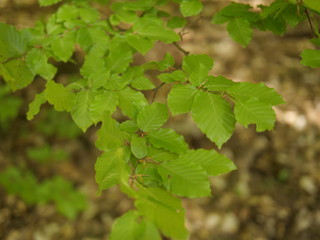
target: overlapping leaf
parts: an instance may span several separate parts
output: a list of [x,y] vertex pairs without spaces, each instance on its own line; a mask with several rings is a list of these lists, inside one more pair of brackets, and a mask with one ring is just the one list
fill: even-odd
[[122,112],[129,117],[133,119],[136,119],[136,117],[141,108],[147,105],[147,101],[143,94],[128,87],[127,87],[119,91],[118,92],[119,102],[119,106]]
[[163,27],[163,23],[158,21],[159,20],[154,18],[142,17],[144,18],[140,18],[134,25],[133,28],[135,32],[140,34],[142,36],[148,37],[149,39],[154,40],[162,41],[168,43],[169,43],[181,40],[180,39],[179,35],[174,32],[173,30]]
[[245,100],[251,98],[255,98],[259,100],[261,102],[273,105],[283,104],[284,102],[281,96],[273,89],[268,87],[262,83],[256,84],[251,83],[247,82],[241,82],[243,83],[238,83],[233,85],[231,88],[227,89],[227,92],[232,96],[237,99],[241,100]]
[[188,85],[176,84],[171,90],[168,96],[168,105],[170,109],[173,114],[180,114],[185,113],[190,111],[195,97],[198,91],[194,86],[190,85]]
[[110,114],[106,114],[103,119],[102,122],[102,126],[97,133],[98,139],[97,137],[96,145],[99,149],[104,151],[108,151],[112,149],[117,149],[123,147],[126,138],[126,134],[121,131],[119,127],[119,123],[110,116]]
[[317,0],[304,0],[303,3],[305,6],[320,13],[320,2]]
[[125,167],[125,164],[130,155],[128,149],[124,148],[117,148],[119,149],[114,149],[107,151],[106,151],[99,157],[98,158],[95,165],[96,177],[95,175],[96,181],[99,187],[99,191],[98,194],[101,194],[101,191],[109,188],[114,185],[118,183],[120,175],[119,174],[121,170],[120,169]]
[[52,65],[47,62],[47,58],[43,52],[39,49],[34,48],[28,53],[26,57],[26,61],[28,68],[32,71],[34,75],[38,74],[42,77],[47,80],[52,80],[55,75],[57,71],[57,69]]
[[163,73],[157,76],[163,82],[169,83],[172,82],[185,82],[186,80],[186,75],[183,71],[179,70],[177,70],[170,73]]
[[47,6],[55,4],[62,1],[63,0],[39,0],[40,5],[43,6]]
[[71,112],[71,114],[72,118],[79,128],[84,132],[88,129],[87,128],[93,124],[93,121],[90,116],[90,106],[93,98],[93,94],[90,90],[85,90],[78,93],[77,92],[76,98],[76,102]]
[[136,211],[129,211],[123,215],[114,222],[110,236],[109,240],[117,240],[121,239],[132,240],[161,240],[161,237],[158,231],[152,222],[141,219]]
[[189,55],[185,57],[184,57],[182,66],[183,70],[190,74],[191,74],[193,70],[199,66],[200,64],[204,65],[205,68],[210,70],[213,66],[213,59],[207,55],[203,54],[199,54],[201,55]]
[[137,135],[133,135],[131,139],[131,151],[136,158],[141,159],[147,156],[148,152],[148,147],[145,138],[139,137]]
[[146,54],[153,46],[153,41],[152,41],[147,38],[141,36],[137,34],[128,34],[126,37],[129,44],[138,51],[143,54]]
[[[70,111],[72,110],[76,100],[75,94],[70,91],[69,89],[65,88],[62,84],[56,83],[54,81],[50,81],[46,83],[45,96],[49,103],[53,105],[55,110],[58,111]],[[82,105],[81,101],[79,102],[78,100],[78,105]]]
[[0,64],[0,74],[8,85],[9,85],[11,89],[15,91],[16,90],[23,88],[29,85],[33,80],[35,76],[31,70],[30,70],[25,62],[19,59],[16,59]]
[[102,120],[104,115],[109,114],[107,113],[112,114],[116,109],[118,102],[118,96],[115,92],[106,90],[105,91],[95,94],[91,102],[89,107],[90,117],[94,123],[96,123]]
[[57,58],[62,61],[65,62],[66,62],[70,59],[72,55],[74,50],[75,38],[75,33],[71,31],[66,33],[63,36],[54,38],[51,44],[52,50]]
[[208,176],[205,170],[199,165],[195,163],[190,161],[186,161],[182,158],[178,158],[177,160],[172,161],[164,162],[158,167],[158,171],[162,178],[163,183],[167,190],[177,195],[182,196],[188,197],[192,198],[199,197],[209,196],[211,192],[210,187]]
[[138,114],[137,117],[137,125],[141,130],[145,132],[149,132],[155,130],[159,128],[167,121],[168,117],[168,112],[167,108],[164,104],[158,103],[154,103],[144,107]]
[[32,120],[36,114],[37,115],[39,113],[41,105],[45,103],[47,100],[43,91],[42,93],[38,94],[36,94],[34,99],[33,100],[29,105],[29,108],[27,114],[27,118],[28,120]]
[[229,103],[218,95],[213,94],[205,92],[199,92],[195,98],[194,102],[192,106],[192,117],[199,127],[206,135],[210,140],[216,143],[219,148],[230,138],[233,132],[235,124],[235,119],[234,114]]
[[1,31],[0,38],[0,62],[10,58],[22,55],[26,50],[27,48],[27,42],[25,38],[22,33],[21,33],[12,26],[8,25],[4,23],[0,23],[0,33]]
[[234,85],[237,84],[231,80],[228,79],[222,76],[215,77],[213,76],[209,76],[207,81],[204,85],[204,87],[211,91],[225,91],[229,89]]
[[200,165],[210,176],[214,176],[227,173],[231,171],[236,169],[236,167],[234,163],[229,159],[223,155],[216,152],[217,151],[211,150],[199,149],[197,150],[190,150],[179,157],[178,160],[182,161],[183,162],[191,162],[195,164]]
[[136,207],[141,214],[151,221],[161,230],[164,235],[173,239],[182,240],[186,240],[188,235],[184,222],[185,212],[181,205],[181,200],[173,197],[172,195],[158,188],[141,188],[139,192],[139,196],[135,202]]
[[274,126],[275,118],[275,114],[273,110],[271,105],[267,103],[265,103],[253,98],[250,98],[252,99],[241,101],[237,101],[235,104],[235,110],[234,108],[236,118],[238,122],[246,126],[249,124],[256,124],[256,130],[259,132],[267,130],[271,130]]
[[253,32],[253,31],[248,20],[241,18],[234,18],[228,22],[227,29],[228,32],[231,37],[234,41],[238,42],[244,47],[246,47],[250,42],[252,38]]
[[313,68],[320,67],[320,50],[316,50],[308,49],[306,50],[305,50],[301,53],[302,61],[301,59],[301,64],[308,66]]
[[174,153],[180,154],[185,152],[188,148],[188,146],[185,141],[182,135],[180,135],[174,131],[175,130],[165,128],[161,128],[161,129],[156,130],[148,134],[148,138],[150,142],[154,147],[158,148],[162,148]]
[[200,13],[203,7],[202,3],[198,0],[183,0],[180,4],[180,10],[183,16],[186,17],[192,16],[196,15]]

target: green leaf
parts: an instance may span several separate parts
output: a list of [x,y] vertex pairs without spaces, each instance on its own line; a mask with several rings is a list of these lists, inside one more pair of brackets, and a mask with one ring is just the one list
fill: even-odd
[[41,92],[43,93],[36,94],[33,100],[29,105],[29,109],[27,113],[27,120],[29,120],[29,121],[33,119],[35,115],[37,115],[39,113],[41,105],[45,103],[46,101],[45,92]]
[[101,156],[97,158],[95,165],[96,176],[95,177],[97,183],[99,187],[98,195],[100,195],[102,191],[103,190],[107,189],[118,183],[119,179],[119,173],[121,168],[125,167],[125,163],[126,163],[130,156],[128,149],[124,148],[117,148],[119,149],[115,149],[104,152]]
[[145,219],[140,219],[138,213],[135,211],[129,211],[123,215],[114,222],[110,236],[109,240],[117,240],[121,239],[130,240],[161,240],[161,237],[158,231],[152,222],[143,220]]
[[147,38],[141,36],[137,34],[129,34],[125,36],[129,44],[139,52],[143,54],[145,54],[151,50],[153,48],[154,42],[150,40]]
[[206,80],[208,72],[210,71],[213,66],[213,59],[211,58],[207,55],[189,55],[185,57],[184,57],[182,66],[183,70],[189,74],[189,79],[190,81],[193,85],[198,86],[203,82]]
[[97,140],[95,144],[99,149],[104,151],[108,151],[111,149],[117,149],[123,147],[126,140],[126,135],[120,130],[118,122],[112,118],[111,118],[110,114],[107,114],[102,121],[102,127],[98,130],[97,135]]
[[55,67],[47,62],[47,56],[39,49],[35,48],[30,51],[29,52],[26,57],[26,61],[28,68],[32,71],[34,75],[38,74],[42,77],[47,80],[52,80],[55,75],[57,71],[56,67]]
[[163,82],[169,83],[174,82],[186,82],[186,75],[183,71],[179,70],[177,70],[170,73],[163,73],[157,76]]
[[27,47],[27,42],[25,38],[22,33],[21,33],[12,26],[4,23],[0,23],[0,33],[1,31],[0,38],[0,62],[8,59],[14,57],[20,56],[26,51]]
[[185,18],[177,17],[178,16],[173,16],[173,17],[169,19],[167,23],[167,27],[175,29],[176,28],[183,28],[186,24],[187,22]]
[[247,82],[243,82],[241,83],[237,83],[227,90],[228,94],[229,94],[235,98],[241,100],[246,100],[250,98],[254,98],[261,102],[268,104],[273,105],[283,104],[284,102],[282,98],[275,90],[264,85],[263,83],[255,84]]
[[195,86],[189,85],[176,84],[171,90],[168,96],[168,106],[172,113],[173,114],[180,114],[185,113],[190,111],[195,97],[198,91]]
[[114,92],[112,91],[106,90],[102,92],[95,95],[92,100],[89,107],[90,117],[95,124],[103,119],[103,116],[107,114],[112,114],[116,109],[118,102],[118,95]]
[[0,76],[2,76],[5,81],[10,87],[11,89],[15,91],[15,90],[23,88],[29,85],[33,80],[35,76],[34,75],[27,66],[25,62],[19,59],[15,59],[10,61],[0,64]]
[[61,0],[39,0],[40,6],[49,6],[57,3],[63,1]]
[[303,3],[305,6],[320,13],[320,2],[317,0],[304,0]]
[[173,160],[177,159],[178,155],[164,150],[163,149],[159,149],[155,148],[150,145],[149,147],[148,156],[150,158],[154,161],[162,162],[165,161]]
[[137,118],[137,125],[141,130],[145,132],[149,132],[157,129],[161,127],[168,119],[168,112],[167,108],[165,104],[157,103],[153,103],[151,104],[146,106],[142,108],[142,110],[138,113]]
[[235,104],[234,112],[235,112],[236,119],[237,121],[245,126],[248,126],[248,124],[256,124],[256,130],[259,132],[267,130],[271,130],[274,126],[275,120],[275,115],[274,110],[273,110],[271,105],[267,103],[261,102],[257,99],[251,98],[251,99],[244,101],[237,101]]
[[117,73],[121,73],[125,71],[129,65],[129,64],[132,60],[132,53],[125,45],[121,44],[119,44],[116,48],[112,48],[110,51],[110,53],[106,59],[107,69],[113,72]]
[[183,159],[179,158],[173,161],[164,162],[158,167],[158,171],[161,177],[162,177],[163,183],[167,190],[177,195],[182,196],[188,197],[192,198],[199,197],[209,196],[211,192],[210,185],[207,173],[202,167],[197,164],[190,161],[186,161]]
[[313,68],[320,67],[320,50],[305,49],[301,54],[302,59],[300,63],[303,65],[308,66]]
[[98,52],[100,56],[104,54],[108,47],[109,39],[109,38],[105,31],[102,28],[98,27],[92,27],[88,28],[86,27],[84,28],[80,28],[77,32],[76,39],[77,43],[79,43],[81,47],[84,51],[89,52],[90,49],[96,49],[98,50],[94,50]]
[[181,154],[188,150],[188,146],[184,139],[182,135],[180,135],[173,130],[171,129],[165,128],[161,128],[159,129],[154,131],[148,134],[148,138],[150,142],[154,147],[158,148],[162,148],[174,153]]
[[204,65],[200,63],[200,64],[196,66],[190,74],[189,77],[189,81],[195,86],[199,86],[207,80],[209,69]]
[[63,23],[57,23],[57,15],[55,14],[49,17],[47,21],[45,30],[46,30],[47,35],[49,35],[51,37],[57,37],[59,35],[63,34],[63,32],[67,29],[61,24]]
[[294,27],[302,21],[304,20],[305,16],[302,14],[297,14],[297,13],[299,10],[297,6],[298,5],[288,4],[288,6],[282,11],[282,15],[284,19],[287,23],[293,27]]
[[175,60],[174,58],[171,54],[167,53],[166,53],[162,61],[157,62],[158,67],[160,71],[164,71],[168,69],[174,65],[175,64]]
[[131,139],[131,151],[136,158],[141,159],[142,159],[147,156],[148,152],[148,147],[145,138],[139,137],[137,135],[133,135]]
[[55,110],[58,111],[71,111],[75,103],[75,94],[73,93],[62,85],[63,84],[56,83],[53,81],[48,81],[46,85],[45,94],[45,96],[49,103],[53,105]]
[[269,16],[269,17],[263,20],[262,23],[262,24],[265,28],[266,29],[271,31],[276,34],[281,35],[285,33],[286,31],[286,23],[284,19],[280,16],[279,17],[275,17]]
[[119,106],[123,114],[135,120],[138,113],[143,106],[147,105],[147,101],[143,94],[128,87],[118,91],[119,101]]
[[97,9],[87,6],[83,7],[85,8],[80,8],[79,11],[79,15],[82,20],[86,23],[89,24],[89,23],[93,23],[97,22],[100,18],[100,15]]
[[58,59],[64,62],[67,62],[72,56],[74,49],[75,40],[75,36],[74,32],[70,32],[66,32],[66,33],[60,37],[57,37],[52,40],[51,47],[54,54]]
[[215,77],[213,76],[209,76],[207,81],[204,85],[204,87],[210,91],[226,91],[234,85],[237,84],[231,80],[228,79],[222,76]]
[[188,235],[184,222],[185,212],[181,205],[181,200],[173,197],[168,193],[158,188],[141,188],[139,192],[140,196],[138,198],[135,202],[135,205],[139,212],[148,219],[156,224],[156,225],[162,232],[166,236],[176,240],[186,240]]
[[241,18],[234,18],[228,22],[227,29],[228,32],[231,38],[235,41],[239,43],[244,47],[246,47],[250,42],[252,38],[253,32],[253,31],[248,20]]
[[241,17],[248,13],[248,11],[251,7],[251,6],[247,4],[235,3],[233,2],[221,10],[220,9],[219,14],[224,15],[222,16],[235,17]]
[[57,22],[64,22],[70,20],[77,19],[79,17],[79,13],[78,10],[79,10],[76,6],[72,5],[67,5],[67,4],[60,7],[57,12]]
[[93,93],[88,90],[84,90],[76,94],[76,102],[71,112],[71,114],[72,118],[78,127],[84,132],[88,129],[87,128],[93,124],[93,121],[90,116],[90,107],[93,97]]
[[137,123],[133,120],[129,120],[122,122],[120,125],[120,130],[125,131],[130,133],[134,133],[134,132],[138,131]]
[[143,75],[141,75],[136,77],[131,81],[130,85],[136,89],[141,90],[151,90],[155,88],[154,84],[150,81],[151,80]]
[[206,135],[210,140],[216,143],[219,148],[230,138],[233,132],[235,124],[235,120],[233,112],[229,103],[225,100],[219,96],[210,93],[204,92],[199,92],[195,98],[194,102],[192,106],[192,117],[199,127]]
[[260,14],[263,19],[264,19],[270,16],[271,15],[275,15],[275,16],[281,13],[289,4],[289,3],[283,0],[276,0],[269,6],[263,8]]
[[115,2],[112,6],[113,10],[119,10],[121,9],[131,11],[144,11],[148,10],[157,4],[157,0],[139,0],[137,1],[131,2],[119,3],[115,4]]
[[320,46],[320,39],[318,38],[312,38],[314,39],[310,39],[310,42],[317,46]]
[[183,16],[186,17],[193,16],[199,14],[202,10],[203,6],[201,2],[198,0],[183,0],[180,5],[180,10]]
[[227,173],[236,169],[236,167],[234,163],[229,159],[223,155],[216,152],[217,151],[211,150],[199,149],[197,150],[190,150],[186,152],[178,158],[179,161],[186,162],[191,162],[195,164],[200,165],[210,176],[214,176],[223,174]]
[[154,187],[163,188],[163,185],[161,177],[158,172],[156,166],[156,162],[149,163],[151,162],[149,161],[154,161],[149,158],[146,158],[139,161],[143,163],[142,164],[138,164],[135,172],[137,176],[144,176],[137,179],[139,182],[139,183],[146,187]]
[[158,23],[158,19],[151,18],[149,17],[142,17],[144,18],[140,18],[133,26],[133,30],[142,36],[148,37],[149,39],[158,41],[162,41],[166,43],[170,43],[175,42],[180,40],[180,39],[179,35],[172,30],[170,29],[166,29],[163,25]]
[[100,88],[106,84],[110,77],[110,72],[105,65],[105,62],[100,53],[91,52],[86,56],[85,61],[80,70],[81,75],[87,78],[88,80],[88,84],[91,88],[96,89]]
[[105,88],[111,90],[121,90],[125,88],[129,84],[131,79],[127,78],[126,78],[124,74],[112,74],[109,78],[108,76],[106,83],[102,86]]
[[120,10],[115,13],[115,16],[120,22],[129,23],[133,24],[138,18],[137,14],[136,13],[132,11]]
[[232,17],[226,16],[222,14],[220,13],[222,12],[218,12],[218,13],[214,15],[211,21],[211,23],[216,24],[223,24],[229,21]]
[[121,239],[134,240],[138,240],[138,236],[140,235],[142,228],[141,230],[141,225],[137,222],[138,214],[134,211],[128,211],[113,223],[111,233],[109,237],[110,240],[117,240]]

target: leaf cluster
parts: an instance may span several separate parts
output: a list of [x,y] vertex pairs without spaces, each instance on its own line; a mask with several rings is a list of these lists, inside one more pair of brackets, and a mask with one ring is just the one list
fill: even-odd
[[[274,106],[285,103],[279,94],[262,83],[235,82],[222,76],[214,76],[210,74],[214,64],[213,58],[205,54],[190,54],[179,45],[189,17],[198,15],[204,7],[200,0],[154,0],[116,1],[108,5],[109,12],[92,6],[86,1],[39,0],[42,7],[60,3],[60,8],[45,22],[37,22],[33,28],[18,30],[7,24],[0,23],[0,74],[13,91],[28,86],[36,77],[42,79],[43,90],[35,95],[27,113],[27,119],[32,120],[39,112],[44,102],[52,105],[55,111],[69,113],[77,126],[84,132],[91,126],[98,127],[96,147],[102,151],[95,164],[96,178],[99,195],[104,190],[116,185],[135,201],[135,209],[125,214],[115,222],[109,239],[161,239],[161,234],[174,239],[186,239],[188,234],[184,224],[185,212],[181,205],[181,197],[192,198],[210,196],[211,192],[209,177],[220,175],[236,169],[235,163],[215,150],[190,149],[183,136],[165,125],[172,115],[189,113],[201,131],[220,149],[231,137],[237,123],[247,126],[254,123],[258,132],[273,129],[275,121]],[[259,6],[260,11],[253,11],[251,5],[232,3],[214,15],[212,22],[218,24],[227,23],[227,29],[231,37],[243,46],[247,46],[253,37],[253,28],[284,35],[287,25],[294,26],[306,19],[305,10],[315,14],[319,12],[318,3],[310,0],[302,2],[277,0],[269,6]],[[144,55],[151,51],[157,42],[177,47],[184,56],[180,65],[168,52],[160,61],[146,62],[137,66],[134,60],[137,55]],[[58,82],[58,62],[68,62],[80,66],[78,76],[65,82]],[[307,50],[303,54],[303,64],[313,67],[319,66],[318,50]],[[27,189],[23,196],[29,201],[57,201],[65,211],[69,207],[68,203],[47,196],[35,198],[30,197],[29,186],[22,186]],[[157,90],[166,84],[172,87],[165,101],[156,101]],[[61,190],[66,184],[59,179],[45,185],[43,192],[57,188]],[[41,159],[48,154],[48,148],[31,150],[28,154]],[[173,15],[163,7],[170,3],[177,4],[181,13]],[[8,183],[11,175],[21,177],[17,170],[10,170],[2,182]],[[121,112],[126,120],[119,121],[113,117],[115,112]],[[76,51],[84,56],[82,61],[73,56]],[[156,72],[156,82],[150,75],[149,69]],[[29,176],[28,181],[35,185],[40,184]],[[8,191],[16,192],[14,185],[11,190],[8,184]],[[319,45],[319,40],[312,41]],[[49,128],[48,132],[56,131]]]

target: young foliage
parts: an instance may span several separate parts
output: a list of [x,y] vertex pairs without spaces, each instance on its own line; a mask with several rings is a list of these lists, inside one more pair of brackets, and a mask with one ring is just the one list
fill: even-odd
[[[161,234],[173,239],[184,240],[189,236],[184,223],[185,213],[178,196],[191,198],[209,196],[211,192],[209,177],[227,173],[237,168],[231,160],[215,151],[200,149],[190,150],[184,137],[171,128],[164,127],[171,115],[190,113],[194,121],[202,132],[219,148],[231,137],[237,122],[245,126],[255,123],[257,131],[271,130],[276,122],[273,106],[284,103],[281,97],[272,89],[263,84],[243,83],[235,82],[222,76],[211,76],[210,72],[214,65],[213,59],[205,54],[190,54],[179,45],[190,17],[201,14],[205,2],[198,0],[172,0],[181,11],[174,16],[163,7],[169,1],[163,0],[113,1],[108,6],[110,11],[102,14],[87,1],[39,0],[40,6],[49,6],[57,3],[57,11],[44,23],[38,23],[32,28],[19,31],[12,26],[0,22],[0,74],[11,89],[16,90],[23,88],[30,84],[36,76],[44,79],[43,91],[35,95],[34,99],[29,105],[27,119],[31,121],[39,112],[42,104],[48,102],[55,110],[68,112],[78,127],[84,132],[93,124],[98,128],[96,146],[102,153],[97,159],[95,166],[98,193],[118,184],[120,190],[135,200],[135,210],[131,210],[114,222],[110,240],[125,239],[161,239]],[[212,24],[226,24],[230,37],[245,47],[249,44],[253,36],[253,30],[271,31],[277,34],[284,34],[288,25],[295,26],[307,17],[301,13],[311,11],[316,12],[320,9],[315,1],[305,1],[301,4],[295,1],[277,0],[269,6],[259,6],[259,11],[254,10],[248,4],[231,3],[213,16]],[[138,64],[133,60],[140,54],[146,55],[158,42],[175,46],[183,55],[182,64],[177,63],[172,55],[166,53],[161,61]],[[74,52],[80,52],[83,59],[76,66],[80,66],[76,81],[59,82],[57,67],[60,62],[73,64],[77,61]],[[319,67],[318,50],[305,50],[302,54],[302,64],[312,67]],[[172,86],[166,100],[158,103],[156,96],[158,90],[165,84]],[[55,199],[60,204],[60,208],[65,210],[69,207],[68,203]],[[156,72],[157,80],[152,79],[149,70]],[[115,118],[122,112],[122,118]],[[61,189],[62,182],[57,180]]]

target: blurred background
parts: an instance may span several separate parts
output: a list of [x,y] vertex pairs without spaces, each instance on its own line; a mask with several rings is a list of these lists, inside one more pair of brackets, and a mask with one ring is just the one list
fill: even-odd
[[[234,135],[220,151],[233,160],[238,167],[237,171],[211,179],[213,197],[183,201],[187,214],[187,226],[191,233],[190,240],[320,240],[320,71],[300,65],[300,54],[304,49],[313,47],[308,41],[311,37],[311,32],[307,23],[300,24],[297,28],[291,29],[283,36],[255,31],[251,44],[245,49],[228,37],[225,26],[211,25],[210,20],[215,13],[230,1],[205,1],[205,7],[201,19],[191,18],[192,24],[183,39],[181,46],[192,53],[207,53],[216,61],[212,74],[222,75],[235,81],[263,82],[267,85],[276,89],[285,99],[286,103],[276,108],[277,122],[273,132],[256,133],[254,127],[244,128],[238,124]],[[26,120],[27,105],[43,87],[43,81],[36,81],[26,89],[11,93],[0,78],[0,239],[9,240],[81,240],[106,240],[114,219],[132,207],[132,201],[114,188],[104,192],[101,197],[96,196],[97,188],[94,178],[94,165],[96,157],[100,154],[94,146],[96,128],[91,127],[85,135],[74,125],[68,114],[54,112],[48,104],[43,106],[40,114],[31,123]],[[39,8],[36,0],[0,0],[0,21],[15,25],[19,28],[31,27],[36,20],[44,19],[47,14],[54,12],[54,8]],[[203,135],[193,122],[190,115],[186,114],[170,118],[168,125],[184,135],[191,148],[216,148],[213,144]],[[147,56],[137,55],[135,61],[139,63],[148,60],[161,60],[167,50],[180,62],[183,56],[173,45],[158,44]],[[59,71],[56,80],[63,83],[75,75],[79,66],[68,63],[59,65]],[[157,99],[162,101],[171,87],[163,87],[158,92]],[[266,4],[271,1],[236,1],[253,5]],[[174,12],[179,10],[173,7],[170,11]],[[157,81],[151,72],[150,77]]]

